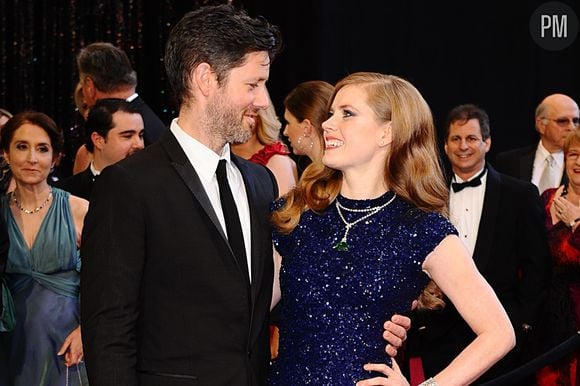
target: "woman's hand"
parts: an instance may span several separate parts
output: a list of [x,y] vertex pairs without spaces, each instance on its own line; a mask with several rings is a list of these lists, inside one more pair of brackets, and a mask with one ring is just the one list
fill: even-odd
[[576,205],[569,201],[564,197],[560,195],[554,199],[552,207],[554,211],[555,217],[565,224],[572,227],[576,224],[575,220],[580,218],[580,206]]
[[65,365],[68,367],[79,364],[83,358],[83,349],[81,337],[81,327],[79,326],[69,334],[65,340],[59,351],[56,355],[63,355],[64,353]]
[[355,386],[375,386],[379,385],[398,386],[409,386],[409,383],[402,374],[400,369],[393,357],[392,362],[392,368],[384,364],[367,364],[363,366],[365,370],[370,371],[374,371],[379,372],[385,375],[387,377],[377,377],[357,382]]

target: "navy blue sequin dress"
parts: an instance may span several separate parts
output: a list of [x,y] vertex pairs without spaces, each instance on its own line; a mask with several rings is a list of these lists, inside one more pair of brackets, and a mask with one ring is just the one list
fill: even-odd
[[[282,257],[280,281],[282,291],[279,355],[270,368],[270,385],[354,385],[357,381],[374,376],[362,368],[365,363],[391,363],[384,350],[386,344],[382,337],[384,322],[394,314],[408,311],[413,300],[418,297],[430,278],[421,270],[424,259],[446,236],[457,232],[451,223],[440,214],[420,211],[399,197],[395,197],[393,201],[379,212],[352,226],[347,237],[348,251],[339,251],[333,248],[343,237],[346,229],[334,202],[320,215],[307,211],[302,215],[299,225],[287,236],[274,231],[273,238],[275,247]],[[362,209],[381,206],[393,198],[394,193],[388,192],[379,198],[370,200],[351,200],[340,195],[337,199],[345,208]],[[341,211],[350,223],[364,216],[364,212]],[[273,207],[280,208],[283,203],[279,200]]]

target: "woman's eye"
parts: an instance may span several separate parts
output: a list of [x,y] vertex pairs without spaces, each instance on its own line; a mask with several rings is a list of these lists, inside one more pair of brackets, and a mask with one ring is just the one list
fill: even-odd
[[343,117],[346,118],[353,116],[353,113],[351,111],[347,110],[343,110]]

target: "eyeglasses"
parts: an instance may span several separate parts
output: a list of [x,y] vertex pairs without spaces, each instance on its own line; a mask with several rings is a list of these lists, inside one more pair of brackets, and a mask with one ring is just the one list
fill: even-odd
[[572,119],[565,117],[555,119],[547,118],[545,118],[545,117],[541,119],[549,120],[555,122],[558,126],[563,127],[567,127],[570,123],[571,122],[573,126],[574,127],[578,127],[580,124],[580,119],[579,117],[571,118]]

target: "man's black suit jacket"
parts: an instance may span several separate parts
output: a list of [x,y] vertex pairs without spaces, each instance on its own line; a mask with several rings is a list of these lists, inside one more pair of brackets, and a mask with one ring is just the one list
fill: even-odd
[[[546,295],[545,290],[549,280],[550,260],[543,220],[543,210],[537,189],[533,184],[521,181],[497,172],[488,164],[488,168],[484,201],[473,258],[478,269],[494,290],[509,316],[518,337],[523,323],[535,325],[542,305]],[[422,358],[426,376],[433,376],[448,365],[476,336],[451,303],[448,301],[442,312],[428,312],[416,327],[426,326],[418,333],[421,343],[420,354]],[[506,358],[505,363],[500,363],[487,374],[489,378],[501,374],[506,366],[511,366],[515,358]],[[472,300],[477,303],[477,297]]]
[[131,100],[131,105],[135,107],[138,110],[142,117],[144,122],[144,141],[145,147],[157,141],[165,131],[166,131],[167,127],[149,106],[145,102],[139,95],[132,102]]
[[264,167],[241,159],[232,154],[232,158],[242,173],[250,207],[252,239],[251,248],[251,287],[236,260],[199,178],[173,134],[168,130],[159,141],[140,152],[104,170],[93,190],[89,212],[85,222],[81,252],[83,259],[81,287],[82,295],[81,319],[86,364],[91,384],[102,386],[243,385],[261,385],[265,383],[269,358],[269,335],[268,320],[273,278],[272,246],[269,219],[270,203],[279,195],[273,175]]
[[[511,150],[497,154],[494,164],[499,172],[503,173],[518,179],[531,182],[533,173],[533,167],[537,146],[529,146]],[[561,178],[561,184],[567,183],[567,178],[565,170],[564,171]]]
[[55,183],[55,186],[61,189],[66,191],[75,196],[83,198],[89,201],[95,180],[95,177],[92,172],[89,165],[87,169],[82,172],[68,177],[64,179],[60,180]]

